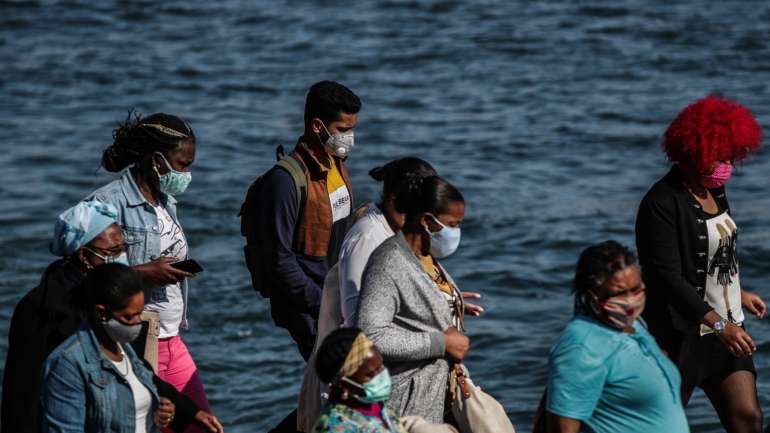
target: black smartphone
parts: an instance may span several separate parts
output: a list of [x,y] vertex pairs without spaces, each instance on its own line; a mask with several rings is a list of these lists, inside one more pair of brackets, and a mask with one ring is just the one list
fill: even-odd
[[196,274],[203,271],[203,269],[198,262],[192,259],[187,260],[171,263],[171,267],[172,266],[180,270],[188,272],[194,274]]

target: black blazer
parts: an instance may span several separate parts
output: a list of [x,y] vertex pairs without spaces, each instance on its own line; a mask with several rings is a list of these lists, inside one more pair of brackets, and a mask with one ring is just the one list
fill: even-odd
[[[708,261],[708,236],[706,220],[713,216],[705,212],[684,185],[678,166],[674,165],[666,176],[654,184],[641,201],[636,220],[636,243],[644,282],[647,287],[647,305],[643,314],[650,331],[664,350],[675,353],[682,336],[697,332],[702,319],[713,308],[704,301],[704,295]],[[721,211],[730,211],[724,188],[709,189]]]

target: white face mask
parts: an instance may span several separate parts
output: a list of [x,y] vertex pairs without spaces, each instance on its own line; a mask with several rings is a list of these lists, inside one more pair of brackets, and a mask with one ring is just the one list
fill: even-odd
[[332,135],[322,122],[323,126],[329,136],[324,145],[326,146],[329,153],[340,158],[346,158],[351,152],[354,145],[354,133],[352,129],[345,132],[339,132]]
[[449,256],[455,252],[459,245],[461,238],[461,231],[460,227],[448,227],[441,223],[435,215],[427,214],[442,228],[437,232],[431,232],[427,227],[425,228],[430,238],[430,252],[433,257],[438,258],[444,258]]

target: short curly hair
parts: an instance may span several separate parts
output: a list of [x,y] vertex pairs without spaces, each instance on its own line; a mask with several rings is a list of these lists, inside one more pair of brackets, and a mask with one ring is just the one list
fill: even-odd
[[680,112],[667,128],[663,138],[662,146],[669,159],[673,162],[694,164],[701,172],[705,172],[717,161],[737,161],[746,157],[749,153],[758,149],[762,138],[761,128],[752,114],[748,109],[737,103],[716,95],[711,95],[689,105]]

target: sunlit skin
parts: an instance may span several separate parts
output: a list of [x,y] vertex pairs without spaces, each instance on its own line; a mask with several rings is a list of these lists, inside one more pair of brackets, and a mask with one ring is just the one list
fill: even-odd
[[[135,167],[131,169],[131,173],[144,198],[153,205],[157,207],[160,194],[158,174],[163,175],[170,171],[163,158],[157,153],[147,153]],[[162,286],[179,282],[186,278],[190,278],[194,274],[177,269],[169,264],[185,258],[162,257],[150,262],[132,267],[144,281],[157,286]],[[191,140],[185,140],[175,149],[162,154],[175,171],[190,172],[195,159],[196,151],[196,143]]]
[[[369,351],[362,364],[354,374],[347,378],[358,384],[363,385],[370,381],[384,369],[383,358],[379,349],[374,345]],[[344,380],[339,380],[336,385],[342,391],[346,391],[348,395],[354,395],[361,396],[365,395],[364,390]],[[340,402],[350,406],[355,406],[363,404],[354,399],[349,398]]]
[[117,224],[113,223],[87,244],[85,248],[78,249],[77,255],[78,259],[86,269],[89,269],[104,264],[104,260],[91,252],[90,249],[103,256],[108,257],[115,257],[124,252],[126,247],[124,241],[122,230]]

